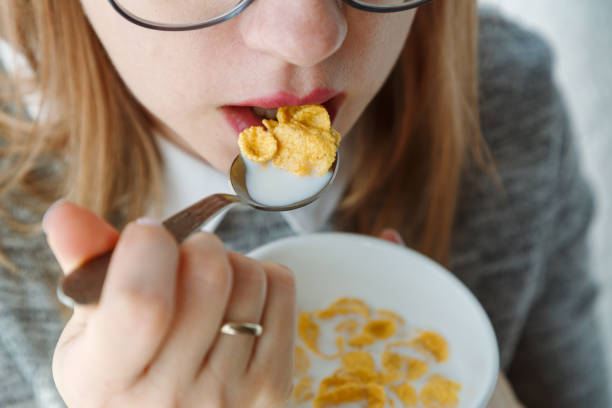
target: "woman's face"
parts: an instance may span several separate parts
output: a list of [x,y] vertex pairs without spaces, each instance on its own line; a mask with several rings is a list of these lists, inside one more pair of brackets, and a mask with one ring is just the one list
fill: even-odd
[[167,127],[176,143],[198,155],[221,171],[227,171],[234,157],[238,154],[237,137],[242,129],[259,123],[260,118],[250,107],[274,108],[279,106],[318,103],[327,107],[334,121],[334,127],[342,134],[346,134],[382,85],[396,61],[411,27],[415,11],[381,14],[369,13],[353,9],[336,0],[257,0],[238,16],[221,24],[200,30],[181,32],[163,32],[142,28],[127,21],[114,11],[106,0],[81,0],[84,9],[119,74],[137,99]]

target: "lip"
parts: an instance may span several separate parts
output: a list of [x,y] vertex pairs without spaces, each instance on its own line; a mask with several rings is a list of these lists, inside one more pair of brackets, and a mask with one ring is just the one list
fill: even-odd
[[284,91],[280,91],[271,95],[263,97],[251,99],[233,104],[223,106],[220,108],[229,124],[238,134],[248,127],[255,126],[262,126],[261,118],[256,115],[252,112],[251,107],[258,107],[267,109],[271,109],[286,106],[297,106],[311,104],[319,104],[324,106],[329,113],[331,121],[333,122],[345,97],[344,93],[332,90],[319,88],[314,90],[306,96],[301,98]]

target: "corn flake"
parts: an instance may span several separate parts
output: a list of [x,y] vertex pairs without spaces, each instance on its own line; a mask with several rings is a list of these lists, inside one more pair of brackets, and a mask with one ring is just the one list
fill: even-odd
[[318,350],[318,341],[320,332],[319,326],[313,321],[311,313],[304,312],[299,315],[298,320],[298,333],[300,337],[306,346],[313,351]]
[[409,380],[416,380],[424,376],[429,371],[429,366],[424,362],[420,360],[408,357],[404,357],[404,361],[406,362],[406,372],[407,370],[406,378]]
[[349,334],[353,334],[357,331],[359,327],[359,323],[357,320],[353,319],[348,319],[346,320],[341,322],[336,325],[334,329],[336,331],[345,332]]
[[393,320],[372,320],[367,323],[364,328],[364,332],[368,333],[377,339],[386,339],[394,335],[397,329],[396,324]]
[[302,377],[295,386],[293,392],[293,400],[298,403],[304,403],[314,398],[315,395],[313,391],[313,382],[312,378],[308,377]]
[[404,406],[411,407],[415,407],[418,403],[418,398],[416,390],[412,385],[407,382],[403,382],[402,384],[394,386],[390,386],[390,388],[397,396],[400,400]]
[[416,380],[424,376],[429,370],[428,364],[420,360],[405,356],[387,350],[382,353],[382,367],[390,373],[395,373],[402,372],[402,376],[409,380]]
[[402,366],[402,361],[403,363],[402,357],[400,354],[388,351],[384,351],[382,354],[382,364],[383,368],[389,372],[397,372],[401,370]]
[[402,325],[405,325],[405,320],[399,315],[392,311],[384,309],[379,309],[378,311],[377,309],[377,314],[388,317],[393,319],[397,322]]
[[295,349],[294,365],[295,369],[295,375],[305,375],[308,371],[310,367],[310,360],[308,356],[306,351],[300,346],[296,346]]
[[349,382],[336,386],[333,391],[323,392],[319,392],[314,401],[314,408],[327,408],[331,406],[336,406],[348,402],[367,401],[367,408],[384,408],[386,401],[386,395],[382,386],[377,384],[372,383],[368,384]]
[[376,338],[370,334],[366,332],[365,332],[354,336],[349,339],[348,344],[349,346],[358,348],[362,348],[369,345],[373,344],[376,340]]
[[321,358],[328,359],[333,359],[338,357],[344,353],[344,345],[342,337],[336,337],[336,344],[338,349],[338,353],[333,355],[326,355],[320,352],[318,346],[318,342],[320,331],[319,325],[314,321],[311,313],[303,312],[298,317],[298,326],[297,324],[298,335],[309,349]]
[[347,353],[342,356],[342,368],[348,371],[362,369],[370,371],[375,371],[375,362],[371,354],[367,352],[360,351],[356,351]]
[[317,317],[323,319],[329,319],[339,315],[356,314],[361,315],[366,318],[370,318],[370,311],[368,305],[364,302],[358,299],[352,298],[341,298],[334,302],[327,308],[318,312],[317,313]]
[[461,388],[460,384],[447,379],[439,375],[433,375],[422,389],[420,393],[421,402],[428,408],[454,408],[459,402],[458,392]]
[[267,119],[261,120],[265,128],[258,126],[254,126],[243,131],[239,136],[239,142],[240,150],[247,159],[259,162],[266,162],[270,160],[278,167],[299,176],[303,176],[313,174],[321,176],[327,173],[335,160],[338,146],[341,138],[340,134],[331,127],[331,121],[328,113],[324,107],[319,105],[305,105],[303,106],[288,106],[279,108],[277,112],[277,121]]
[[431,331],[425,331],[417,338],[412,341],[413,346],[418,350],[425,354],[431,354],[435,358],[437,362],[442,362],[448,359],[449,352],[447,344],[443,337],[436,333]]
[[246,158],[252,161],[259,162],[266,162],[273,158],[277,151],[278,147],[278,143],[275,137],[271,133],[260,127],[252,127],[242,132],[239,137],[238,142],[241,151]]

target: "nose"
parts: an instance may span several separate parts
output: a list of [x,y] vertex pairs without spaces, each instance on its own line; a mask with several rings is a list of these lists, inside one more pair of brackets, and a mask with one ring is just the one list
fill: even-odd
[[240,19],[240,31],[244,42],[249,48],[272,55],[294,65],[307,67],[315,65],[327,58],[338,50],[346,37],[347,29],[347,23],[340,0],[257,0],[243,14]]

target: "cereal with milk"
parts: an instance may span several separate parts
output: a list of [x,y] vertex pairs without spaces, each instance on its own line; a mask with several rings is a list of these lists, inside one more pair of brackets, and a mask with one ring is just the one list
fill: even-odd
[[424,330],[407,330],[405,320],[395,312],[383,309],[373,311],[364,301],[354,298],[341,298],[323,310],[301,311],[298,317],[298,337],[300,344],[296,345],[295,354],[294,389],[291,407],[303,407],[324,408],[340,406],[376,408],[399,407],[451,408],[458,406],[459,400],[460,384],[435,372],[438,365],[449,359],[449,347],[444,338],[436,332]]

